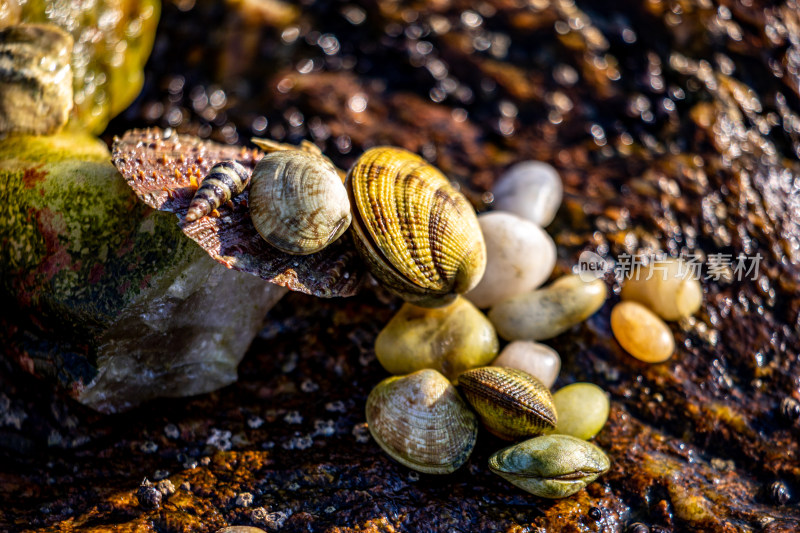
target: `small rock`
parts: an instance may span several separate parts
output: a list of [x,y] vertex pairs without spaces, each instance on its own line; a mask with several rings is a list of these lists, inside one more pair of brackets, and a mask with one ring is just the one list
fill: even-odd
[[453,381],[464,370],[486,365],[497,355],[499,344],[494,328],[489,320],[474,305],[464,298],[458,297],[451,305],[438,308],[424,308],[405,303],[376,338],[375,354],[382,366],[389,372],[396,375],[404,375],[426,368],[437,370]]
[[610,404],[607,396],[604,390],[596,385],[589,383],[574,383],[560,389],[552,395],[558,417],[555,433],[570,435],[580,439],[588,440],[595,436],[604,426],[609,416]]
[[494,196],[494,205],[496,209],[508,211],[533,222],[543,227],[549,225],[555,216],[561,204],[563,192],[563,186],[557,171],[549,164],[537,161],[524,161],[513,166],[509,169],[499,178],[492,191]]
[[536,224],[508,212],[491,212],[478,217],[486,245],[487,257],[485,273],[478,285],[465,295],[471,301],[478,307],[483,308],[489,307],[508,298],[533,290],[547,280],[555,266],[556,248],[552,238]]
[[585,281],[578,275],[568,275],[560,278],[546,288],[530,292],[504,301],[493,307],[488,315],[501,337],[510,340],[545,340],[556,336],[586,319],[602,307],[607,295],[607,289],[604,281],[600,279]]
[[262,529],[251,526],[230,526],[219,529],[216,533],[267,533]]
[[645,268],[638,268],[631,273],[631,277],[623,283],[620,295],[621,299],[638,302],[644,305],[666,320],[678,320],[692,315],[699,309],[702,303],[702,288],[697,278],[699,274],[699,268],[696,273],[682,260],[669,258],[655,261]]
[[490,366],[499,366],[521,370],[539,379],[547,388],[551,388],[558,376],[561,365],[560,356],[555,350],[546,345],[531,341],[515,341],[508,344],[496,359],[492,362]]
[[644,362],[653,363],[663,362],[670,358],[675,350],[675,343],[673,335],[666,324],[654,313],[642,305],[631,301],[625,301],[618,303],[611,311],[611,329],[619,344],[632,356]]
[[175,488],[170,480],[165,479],[160,481],[156,484],[156,488],[160,491],[163,496],[167,496],[171,495],[175,493]]
[[145,478],[139,488],[136,495],[140,506],[146,509],[155,509],[160,506],[162,499],[162,493],[150,482]]

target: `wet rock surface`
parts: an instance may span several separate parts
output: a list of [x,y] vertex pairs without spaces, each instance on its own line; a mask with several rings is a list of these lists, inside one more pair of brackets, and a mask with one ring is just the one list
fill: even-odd
[[[220,391],[192,399],[160,400],[123,415],[102,418],[45,389],[3,358],[0,368],[1,523],[8,529],[214,531],[226,525],[253,525],[268,531],[540,531],[623,531],[637,522],[657,531],[795,531],[800,521],[800,427],[790,405],[800,399],[799,298],[800,203],[795,193],[798,170],[798,12],[795,4],[692,2],[604,3],[534,2],[524,8],[500,2],[421,5],[378,2],[318,4],[281,19],[255,19],[210,3],[166,5],[144,95],[108,131],[109,138],[134,126],[162,126],[233,143],[261,133],[291,142],[310,136],[343,169],[367,146],[388,142],[420,152],[456,180],[479,207],[494,178],[513,162],[532,158],[552,163],[564,180],[564,203],[550,229],[560,252],[553,278],[566,273],[584,249],[617,259],[621,253],[698,252],[708,268],[717,254],[761,256],[760,262],[739,282],[733,266],[704,281],[704,304],[694,317],[669,325],[677,340],[677,354],[664,364],[649,365],[632,360],[612,338],[608,319],[615,296],[591,319],[548,342],[564,357],[556,388],[579,380],[600,384],[611,396],[610,421],[595,439],[612,460],[610,472],[569,499],[551,502],[526,494],[489,472],[485,461],[504,444],[483,433],[469,462],[453,475],[436,478],[413,473],[389,459],[369,437],[362,410],[369,390],[385,376],[372,351],[377,333],[401,304],[374,285],[352,299],[323,300],[292,293],[276,306],[240,368],[240,381]],[[140,507],[136,494],[145,475],[154,483],[167,479],[176,490],[152,510]]]

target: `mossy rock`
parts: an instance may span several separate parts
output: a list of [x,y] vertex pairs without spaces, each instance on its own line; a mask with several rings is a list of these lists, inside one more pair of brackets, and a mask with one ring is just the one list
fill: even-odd
[[76,399],[102,411],[117,411],[157,396],[177,396],[207,392],[236,380],[236,366],[259,327],[266,311],[285,291],[255,277],[229,270],[215,262],[179,230],[174,215],[154,211],[138,201],[111,163],[107,146],[90,136],[62,134],[48,137],[15,136],[0,141],[0,259],[1,289],[15,302],[6,319],[18,326],[6,329],[11,355],[33,374],[53,378],[68,388]]

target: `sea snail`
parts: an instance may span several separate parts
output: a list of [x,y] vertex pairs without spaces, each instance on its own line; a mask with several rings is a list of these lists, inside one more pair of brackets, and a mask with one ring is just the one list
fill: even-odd
[[208,214],[244,191],[250,179],[250,172],[243,166],[235,161],[223,161],[213,166],[195,193],[185,217],[186,222],[192,222]]
[[235,161],[225,161],[214,166],[204,180],[192,200],[186,216],[187,223],[199,219],[242,192],[250,184],[249,206],[254,227],[267,242],[286,253],[304,255],[317,252],[341,236],[350,224],[351,218],[349,201],[342,181],[344,175],[311,143],[304,141],[299,147],[264,139],[253,139],[254,143],[268,152],[256,165],[251,176],[248,170]]
[[467,199],[452,187],[440,171],[415,154],[396,147],[376,147],[365,152],[348,172],[346,184],[353,212],[353,227],[357,247],[372,273],[387,289],[415,305],[438,307],[451,302],[457,294],[466,292],[479,282],[485,269],[486,251],[482,233],[474,211]]

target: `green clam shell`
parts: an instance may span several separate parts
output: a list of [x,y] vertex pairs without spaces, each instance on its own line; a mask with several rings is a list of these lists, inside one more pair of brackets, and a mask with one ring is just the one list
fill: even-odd
[[537,496],[554,499],[568,497],[582,489],[610,468],[609,459],[601,449],[591,443],[567,435],[553,434],[533,438],[497,452],[491,456],[488,463],[491,470],[516,486]]

